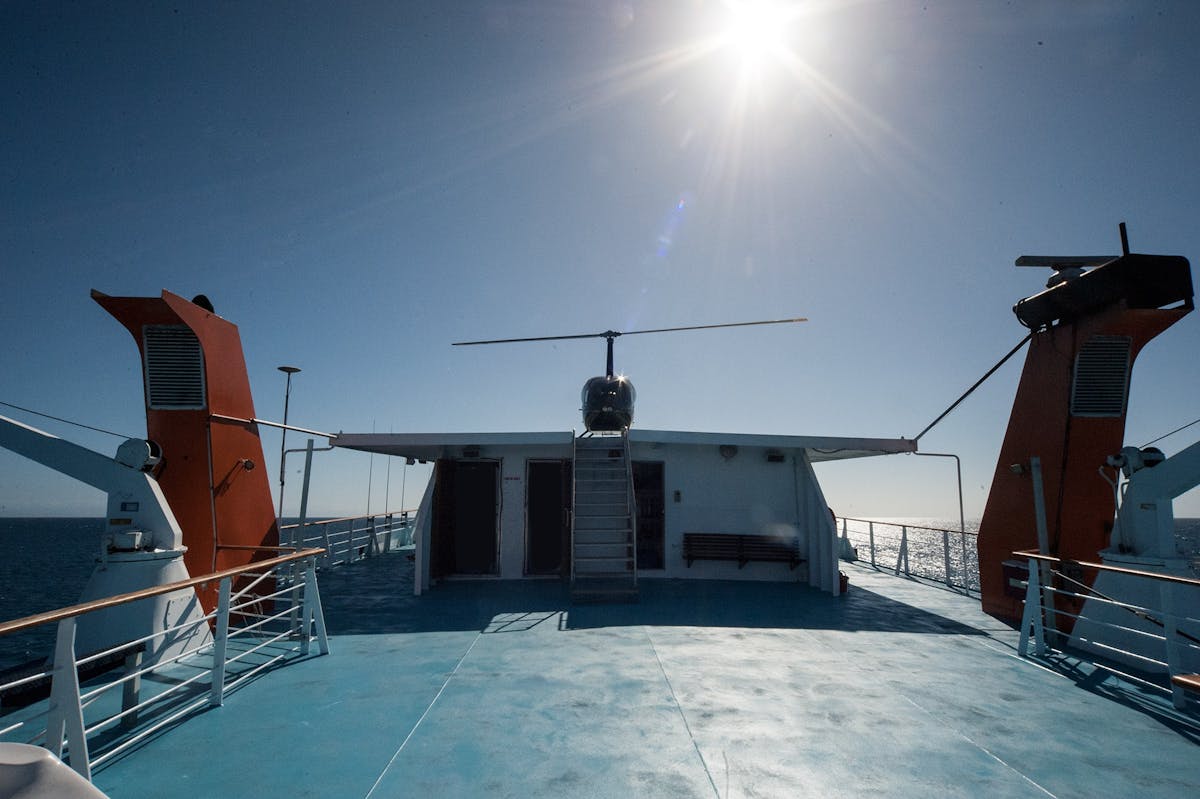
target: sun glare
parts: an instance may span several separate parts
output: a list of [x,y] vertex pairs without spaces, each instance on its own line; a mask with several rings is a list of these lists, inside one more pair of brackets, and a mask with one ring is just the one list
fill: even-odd
[[722,38],[724,47],[734,53],[745,67],[756,68],[769,59],[785,56],[787,52],[786,35],[790,18],[783,3],[767,0],[726,0],[727,20]]

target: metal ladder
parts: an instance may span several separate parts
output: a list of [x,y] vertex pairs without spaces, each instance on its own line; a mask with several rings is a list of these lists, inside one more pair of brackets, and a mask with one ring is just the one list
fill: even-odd
[[638,595],[636,552],[636,511],[627,430],[616,434],[586,434],[575,439],[573,450],[573,507],[571,533],[571,592],[573,601],[635,601]]

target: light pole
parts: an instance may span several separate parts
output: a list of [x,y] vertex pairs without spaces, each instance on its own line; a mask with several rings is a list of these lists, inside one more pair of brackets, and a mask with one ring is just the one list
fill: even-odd
[[285,400],[283,420],[283,429],[281,439],[281,449],[279,483],[278,517],[277,530],[282,527],[284,490],[285,480],[285,453],[288,416],[288,409],[290,397],[290,387],[292,375],[301,371],[298,367],[284,365],[276,368],[286,374]]

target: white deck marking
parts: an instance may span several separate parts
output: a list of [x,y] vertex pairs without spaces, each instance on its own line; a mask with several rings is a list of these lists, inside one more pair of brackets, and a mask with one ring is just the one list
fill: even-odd
[[446,689],[449,683],[469,655],[475,645],[480,639],[483,633],[479,632],[448,675],[435,695],[381,772],[372,786],[365,796],[365,799],[369,799],[378,787],[386,774],[427,716]]
[[[699,759],[717,799],[721,799],[721,795],[716,785],[712,774],[699,747],[682,707],[679,702],[653,640],[648,626],[643,628],[670,694]],[[726,756],[726,772],[728,776],[728,762]]]
[[1045,794],[1053,799],[1057,799],[1056,795],[979,743],[958,729],[948,724],[945,720],[901,692],[899,696],[932,719],[993,759]]

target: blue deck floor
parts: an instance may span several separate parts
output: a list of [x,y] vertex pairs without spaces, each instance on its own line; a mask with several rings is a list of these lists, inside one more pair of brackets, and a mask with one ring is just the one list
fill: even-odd
[[1200,795],[1200,719],[1173,711],[1169,702],[1065,661],[1040,664],[1015,657],[1016,633],[979,612],[977,600],[850,565],[850,594],[837,599],[795,584],[643,581],[638,604],[570,606],[558,582],[453,582],[418,598],[411,596],[411,564],[401,556],[387,556],[321,575],[332,653],[277,668],[231,694],[222,708],[208,710],[98,771],[94,782],[113,798],[283,796],[356,797],[836,797],[840,796],[1179,797]]

